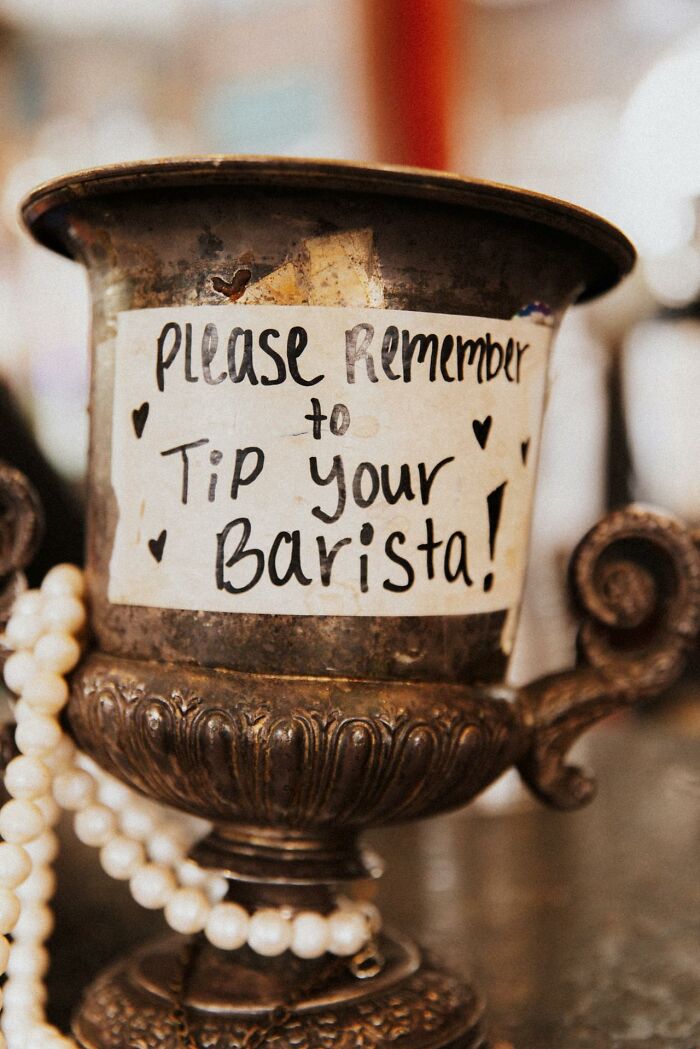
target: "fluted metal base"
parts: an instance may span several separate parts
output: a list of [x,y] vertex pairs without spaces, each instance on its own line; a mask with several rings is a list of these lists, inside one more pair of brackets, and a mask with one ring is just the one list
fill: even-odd
[[263,959],[246,949],[226,954],[199,940],[171,937],[146,947],[102,973],[89,988],[74,1019],[73,1032],[82,1049],[239,1049],[264,1045],[272,1049],[372,1049],[389,1044],[398,1049],[485,1049],[486,1043],[480,1030],[481,1003],[475,993],[409,942],[394,935],[384,935],[377,944],[385,963],[378,974],[363,978],[352,973],[348,961],[326,957],[315,962],[301,961],[286,954],[278,959]]

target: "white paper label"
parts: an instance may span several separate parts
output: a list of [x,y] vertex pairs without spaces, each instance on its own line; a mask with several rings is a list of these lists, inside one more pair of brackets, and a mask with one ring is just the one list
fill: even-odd
[[119,513],[110,567],[109,600],[115,603],[195,610],[303,615],[412,616],[467,614],[513,608],[519,600],[523,579],[551,329],[526,322],[366,308],[234,305],[133,310],[118,315],[112,438],[112,481]]

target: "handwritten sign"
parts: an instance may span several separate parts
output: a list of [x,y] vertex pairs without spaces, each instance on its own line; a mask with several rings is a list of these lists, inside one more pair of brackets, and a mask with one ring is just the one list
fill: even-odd
[[235,305],[142,309],[119,314],[114,365],[112,484],[118,504],[118,520],[110,566],[109,599],[114,603],[183,609],[270,614],[367,616],[417,616],[465,614],[512,608],[520,601],[551,330],[521,319],[503,320],[356,307]]

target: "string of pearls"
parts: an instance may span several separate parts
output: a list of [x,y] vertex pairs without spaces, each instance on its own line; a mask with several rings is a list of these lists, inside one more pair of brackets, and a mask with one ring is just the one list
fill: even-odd
[[66,675],[80,659],[80,640],[86,624],[83,573],[72,565],[58,565],[46,575],[40,590],[27,590],[17,598],[2,641],[12,652],[5,662],[4,677],[8,688],[17,695],[15,742],[20,753],[5,769],[5,786],[10,798],[0,809],[0,973],[8,973],[0,998],[2,1029],[0,1049],[77,1049],[76,1043],[45,1020],[46,990],[43,981],[50,961],[44,943],[54,927],[49,901],[56,885],[51,865],[59,847],[54,829],[62,808],[73,812],[75,833],[83,843],[99,848],[102,868],[114,879],[128,881],[134,900],[147,909],[163,909],[169,926],[182,934],[204,933],[212,945],[227,950],[247,946],[260,955],[273,957],[289,949],[300,958],[317,958],[326,952],[351,957],[364,947],[381,925],[376,907],[339,898],[331,914],[268,907],[250,913],[234,902],[223,899],[229,883],[186,857],[191,844],[209,830],[209,824],[146,800],[79,753],[57,720],[69,697]]

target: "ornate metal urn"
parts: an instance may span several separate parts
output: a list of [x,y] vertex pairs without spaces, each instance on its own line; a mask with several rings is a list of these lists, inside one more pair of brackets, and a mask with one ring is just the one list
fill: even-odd
[[[698,629],[700,561],[691,537],[679,523],[636,509],[611,514],[586,537],[572,562],[572,581],[583,619],[580,666],[514,693],[503,684],[520,602],[551,339],[567,306],[610,288],[632,266],[633,250],[622,234],[591,214],[536,194],[425,172],[303,161],[207,158],[113,167],[71,176],[40,187],[24,202],[24,220],[39,242],[86,265],[93,302],[87,573],[94,645],[74,674],[67,721],[76,740],[101,766],[150,797],[214,822],[194,858],[230,878],[230,897],[252,908],[271,905],[329,911],[338,884],[379,875],[382,864],[357,841],[366,826],[423,817],[466,803],[514,763],[540,798],[563,808],[579,806],[591,796],[591,781],[563,761],[577,734],[613,709],[660,690],[679,673]],[[404,937],[386,931],[354,959],[265,958],[172,936],[115,965],[88,989],[73,1023],[84,1049],[269,1046],[482,1046],[479,998]]]

